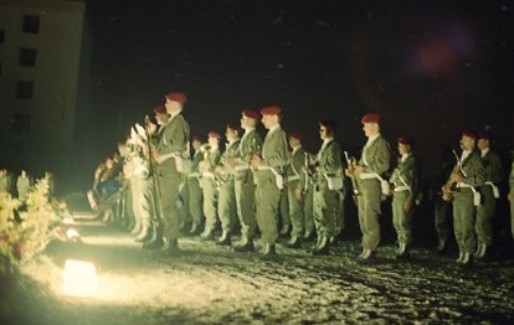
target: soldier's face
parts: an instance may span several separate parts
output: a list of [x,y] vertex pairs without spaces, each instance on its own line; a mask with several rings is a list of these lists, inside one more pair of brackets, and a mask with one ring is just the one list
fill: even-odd
[[180,111],[182,108],[182,104],[178,102],[170,100],[167,97],[166,100],[165,105],[167,113],[170,114]]
[[196,150],[198,150],[200,148],[201,144],[201,142],[196,140],[193,140],[192,143],[192,147]]
[[237,133],[236,131],[231,129],[232,128],[227,128],[226,131],[225,135],[226,135],[227,140],[233,140],[237,138]]
[[378,124],[376,123],[363,123],[363,130],[367,138],[375,135],[378,134]]
[[489,148],[489,140],[483,139],[479,139],[477,143],[477,147],[481,150],[483,150]]
[[475,145],[475,141],[473,138],[463,135],[460,142],[461,148],[461,149],[466,150],[471,150],[473,149]]
[[398,146],[398,150],[400,155],[406,154],[410,152],[410,148],[411,149],[409,145],[407,145],[399,143]]

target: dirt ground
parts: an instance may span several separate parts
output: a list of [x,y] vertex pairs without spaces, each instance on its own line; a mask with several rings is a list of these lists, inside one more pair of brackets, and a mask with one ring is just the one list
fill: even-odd
[[[82,236],[83,243],[53,242],[37,258],[22,266],[20,277],[2,282],[0,306],[1,324],[203,324],[282,323],[303,324],[326,323],[376,323],[380,324],[401,323],[466,323],[514,323],[514,262],[511,255],[505,254],[492,261],[476,263],[471,267],[463,268],[456,265],[454,253],[441,257],[424,248],[415,248],[409,261],[398,261],[392,258],[394,246],[382,245],[378,253],[378,260],[372,264],[360,264],[353,259],[359,252],[358,240],[343,240],[337,243],[329,256],[312,257],[303,250],[294,250],[278,244],[278,256],[273,259],[262,259],[258,254],[233,253],[230,249],[189,237],[179,240],[184,254],[174,257],[165,256],[161,251],[144,251],[120,228],[89,221],[76,225]],[[69,297],[62,294],[63,267],[65,260],[70,258],[94,262],[98,273],[99,289],[94,297],[86,298]]]

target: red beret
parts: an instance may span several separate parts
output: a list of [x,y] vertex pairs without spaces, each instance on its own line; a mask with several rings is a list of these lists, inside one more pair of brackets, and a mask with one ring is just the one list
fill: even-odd
[[267,106],[261,109],[260,113],[262,114],[260,115],[280,115],[282,111],[282,110],[279,106],[275,105],[271,106]]
[[256,120],[259,120],[260,118],[260,114],[258,112],[251,110],[243,110],[242,115],[243,115],[248,118]]
[[298,140],[302,140],[303,138],[303,133],[300,131],[294,130],[296,131],[293,131],[289,132],[289,136]]
[[242,129],[241,128],[239,123],[229,123],[228,125],[227,123],[227,128],[228,128],[237,132],[238,132]]
[[194,141],[198,141],[198,142],[202,143],[203,141],[202,137],[198,135],[196,135],[192,137],[193,142]]
[[480,133],[478,137],[478,139],[482,139],[486,140],[491,141],[491,134],[489,132],[485,131],[481,133]]
[[154,113],[159,114],[168,114],[165,106],[163,105],[161,105],[154,108]]
[[218,132],[212,131],[208,133],[208,137],[210,138],[214,138],[219,139],[221,138],[221,136]]
[[169,100],[171,101],[175,101],[183,104],[187,101],[187,97],[184,93],[178,92],[173,92],[169,91],[171,92],[166,93],[165,97]]
[[364,115],[361,120],[361,123],[379,123],[379,122],[381,118],[379,114],[377,113],[369,113],[365,115]]
[[400,136],[397,141],[398,141],[399,144],[407,145],[411,146],[413,143],[413,139],[409,137],[405,136]]
[[466,130],[462,132],[462,135],[467,137],[471,138],[476,141],[478,138],[479,137],[475,133],[470,130]]

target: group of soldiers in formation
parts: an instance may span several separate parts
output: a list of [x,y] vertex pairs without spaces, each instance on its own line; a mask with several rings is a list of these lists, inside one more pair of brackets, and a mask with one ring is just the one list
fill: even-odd
[[[289,236],[286,246],[297,249],[310,239],[317,238],[309,251],[314,255],[328,254],[334,239],[342,229],[342,205],[346,192],[351,193],[358,208],[358,219],[362,236],[362,250],[357,259],[364,261],[373,260],[381,239],[380,226],[381,202],[386,195],[392,196],[393,223],[397,236],[396,258],[407,258],[412,240],[412,216],[420,192],[418,167],[411,150],[413,143],[411,138],[404,136],[398,138],[398,165],[391,166],[392,151],[389,143],[380,133],[380,116],[374,112],[364,115],[361,120],[367,140],[357,161],[343,152],[334,137],[338,126],[332,119],[319,121],[319,135],[323,142],[318,152],[307,152],[302,146],[302,133],[294,131],[287,133],[281,127],[282,109],[277,106],[266,106],[259,111],[243,110],[239,124],[227,124],[225,132],[226,144],[222,152],[220,146],[221,135],[214,131],[209,133],[207,143],[197,136],[190,139],[190,128],[182,113],[187,100],[186,94],[178,92],[167,92],[164,105],[154,108],[155,120],[146,118],[144,127],[136,123],[126,142],[119,145],[122,174],[128,184],[123,205],[132,211],[136,221],[132,233],[145,249],[160,249],[170,254],[180,253],[178,238],[182,232],[231,247],[236,252],[254,252],[254,241],[259,232],[262,247],[258,252],[265,256],[276,255],[275,246],[280,235]],[[463,131],[460,143],[462,153],[455,153],[455,164],[447,181],[441,189],[441,206],[436,211],[436,229],[444,202],[453,204],[453,229],[459,252],[457,263],[468,264],[475,258],[484,258],[492,241],[491,221],[499,194],[498,185],[503,175],[500,159],[490,148],[491,138],[486,134],[478,136],[469,131]],[[514,177],[511,171],[510,184],[511,214],[514,218],[512,194],[514,183]],[[447,237],[442,230],[438,247],[441,251],[445,249]],[[260,122],[268,132],[264,139],[255,129]],[[232,242],[233,234],[240,231],[241,241]],[[221,225],[221,236],[216,238],[216,230]],[[514,237],[514,219],[511,232]]]
[[[18,176],[4,168],[0,168],[0,193],[5,192],[10,194],[18,198],[22,203],[26,201],[28,192],[34,182],[33,178],[28,174],[26,170],[22,169],[18,175]],[[49,191],[50,195],[53,195],[53,190],[54,186],[53,179],[53,175],[47,171],[44,176],[49,182]]]

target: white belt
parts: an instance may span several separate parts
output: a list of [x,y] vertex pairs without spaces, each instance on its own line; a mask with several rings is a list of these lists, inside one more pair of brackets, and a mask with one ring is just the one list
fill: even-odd
[[410,188],[407,186],[398,186],[394,187],[394,192],[410,191]]
[[172,158],[180,158],[179,154],[175,152],[174,152],[172,153],[171,153],[160,156],[159,157],[156,161],[160,164],[163,162]]
[[485,185],[487,185],[491,186],[493,190],[493,194],[494,198],[498,199],[500,196],[499,188],[492,182],[491,181],[487,181],[486,183],[485,181]]
[[251,168],[247,165],[238,165],[240,166],[235,166],[234,169],[236,171],[245,171]]
[[374,179],[379,179],[380,181],[381,177],[376,173],[362,173],[359,175],[359,179],[363,180]]
[[288,176],[287,181],[288,179],[288,183],[289,182],[300,180],[300,176],[298,175],[291,175],[293,176]]
[[215,177],[214,173],[210,172],[203,172],[202,175],[202,177],[210,178],[214,179]]
[[479,206],[480,204],[481,196],[479,192],[472,186],[466,183],[462,182],[461,182],[457,185],[461,188],[469,188],[472,190],[473,194],[473,198],[474,206]]
[[186,176],[192,178],[197,178],[201,176],[201,173],[195,172],[194,173],[190,173]]
[[275,177],[276,184],[279,189],[283,189],[284,188],[283,177],[279,173],[275,171],[275,169],[270,166],[259,166],[257,169],[260,171],[270,170],[274,175]]

